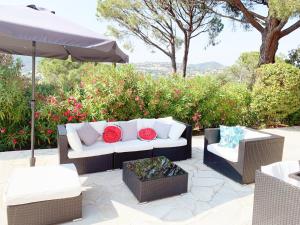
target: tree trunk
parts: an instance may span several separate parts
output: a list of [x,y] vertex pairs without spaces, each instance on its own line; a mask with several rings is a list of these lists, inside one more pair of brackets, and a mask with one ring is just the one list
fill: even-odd
[[190,35],[185,35],[184,46],[184,50],[183,61],[182,65],[183,77],[186,77],[187,67],[188,62],[188,58],[190,43]]
[[278,49],[280,36],[280,31],[276,31],[275,29],[278,25],[280,21],[276,19],[270,19],[272,20],[265,29],[262,33],[262,43],[260,49],[260,53],[259,66],[264,64],[275,63],[275,59],[276,53]]
[[172,73],[175,73],[173,74],[177,73],[177,68],[176,57],[176,53],[175,40],[173,45],[173,43],[171,43],[171,52],[170,56],[172,68]]

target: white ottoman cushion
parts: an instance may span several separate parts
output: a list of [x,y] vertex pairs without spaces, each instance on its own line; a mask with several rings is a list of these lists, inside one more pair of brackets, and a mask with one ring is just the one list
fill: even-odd
[[21,168],[16,169],[13,173],[9,180],[7,190],[5,193],[4,199],[7,206],[24,204],[43,201],[76,197],[80,195],[82,191],[81,186],[76,168],[73,164],[66,164],[64,165],[42,166],[37,167]]

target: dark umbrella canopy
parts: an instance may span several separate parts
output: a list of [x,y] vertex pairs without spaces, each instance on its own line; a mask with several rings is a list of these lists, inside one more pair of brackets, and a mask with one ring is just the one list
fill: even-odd
[[47,10],[33,6],[29,7],[23,6],[0,6],[0,50],[7,53],[32,56],[32,41],[36,41],[36,56],[41,57],[46,57],[62,59],[67,59],[70,54],[73,60],[84,61],[105,62],[128,63],[128,56],[120,50],[115,41],[106,38],[88,29],[73,23]]
[[47,10],[43,8],[39,8],[34,5],[26,6],[16,6],[0,5],[0,51],[11,54],[16,54],[21,55],[32,56],[32,94],[31,107],[32,111],[31,120],[31,148],[32,152],[30,165],[35,166],[34,147],[34,127],[35,95],[35,56],[62,59],[67,59],[70,55],[73,60],[79,61],[100,62],[124,63],[128,62],[128,56],[122,52],[115,41],[108,39],[88,29],[73,23],[58,16],[52,11]]

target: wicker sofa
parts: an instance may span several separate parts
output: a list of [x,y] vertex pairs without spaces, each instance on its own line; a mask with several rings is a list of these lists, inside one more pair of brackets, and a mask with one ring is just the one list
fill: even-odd
[[[204,157],[203,161],[206,165],[228,177],[240,183],[245,184],[253,183],[255,179],[255,171],[264,165],[267,165],[282,160],[284,137],[255,130],[247,128],[247,129],[254,134],[252,138],[241,140],[237,148],[238,149],[228,150],[233,152],[232,156],[225,157],[210,149],[213,146],[217,147],[217,145],[220,141],[220,128],[209,128],[205,130]],[[223,153],[228,152],[225,149]],[[218,152],[222,153],[222,150]]]
[[[106,154],[92,155],[91,156],[87,155],[83,157],[70,157],[70,147],[68,142],[66,126],[64,125],[58,125],[58,135],[57,139],[59,154],[59,164],[73,163],[76,167],[79,174],[91,173],[109,170],[113,169],[122,168],[123,162],[126,161],[157,156],[165,156],[173,161],[185,160],[191,158],[192,134],[192,127],[193,126],[176,121],[177,122],[185,125],[186,127],[180,138],[179,142],[182,142],[177,147],[175,143],[170,143],[170,140],[162,141],[161,145],[160,142],[162,140],[156,140],[152,144],[152,141],[147,143],[140,141],[140,143],[124,142],[116,143],[122,151],[111,151]],[[98,143],[99,147],[104,149],[106,145],[110,145],[112,144],[107,144],[102,141]],[[136,150],[132,151],[133,147]],[[131,148],[130,143],[132,146]]]

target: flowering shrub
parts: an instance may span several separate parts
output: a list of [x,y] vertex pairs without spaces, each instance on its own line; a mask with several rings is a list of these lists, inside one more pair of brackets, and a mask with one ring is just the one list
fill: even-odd
[[[64,82],[64,88],[58,88],[56,84],[46,83],[38,83],[37,88],[37,103],[35,115],[36,123],[36,148],[57,147],[56,139],[57,125],[60,124],[102,120],[112,121],[119,120],[128,120],[136,118],[154,118],[168,116],[172,116],[176,119],[193,125],[196,130],[221,124],[233,125],[237,124],[249,126],[257,125],[257,118],[261,118],[260,110],[261,106],[259,85],[255,84],[256,97],[244,84],[222,81],[213,76],[202,76],[186,79],[176,76],[170,76],[155,78],[149,75],[144,75],[138,72],[130,65],[119,66],[115,68],[109,65],[86,63],[79,66],[72,67],[72,74],[76,74],[77,84],[72,83],[72,89],[67,87],[68,82]],[[2,109],[0,113],[0,150],[25,149],[30,147],[30,109],[28,103],[30,99],[30,81],[18,75],[16,79],[0,79],[0,83],[11,95],[0,92],[0,104]],[[294,120],[299,118],[299,113],[288,117],[286,112],[280,119],[290,118]],[[276,113],[269,110],[272,115],[276,117]],[[12,80],[7,88],[8,80]],[[269,90],[264,86],[263,90]],[[271,93],[270,97],[275,98]],[[257,107],[254,109],[254,102]],[[293,109],[298,108],[293,105]],[[288,90],[297,90],[293,88]]]

